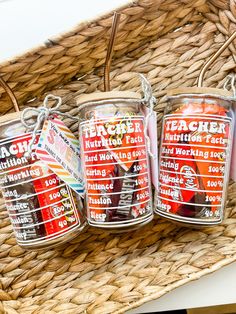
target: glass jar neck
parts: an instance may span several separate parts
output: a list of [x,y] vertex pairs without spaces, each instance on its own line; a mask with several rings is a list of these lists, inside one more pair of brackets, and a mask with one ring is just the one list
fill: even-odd
[[[185,114],[191,114],[196,113],[203,114],[207,113],[207,108],[210,107],[213,114],[213,111],[217,113],[218,109],[223,108],[225,112],[230,112],[232,111],[233,103],[233,99],[222,96],[213,95],[197,94],[183,94],[181,95],[177,95],[168,97],[167,105],[165,109],[165,114],[172,113],[176,112],[175,111],[180,109],[180,107],[185,106],[189,106],[189,110],[185,110]],[[216,109],[214,110],[212,111],[213,107],[214,108]]]
[[142,110],[142,104],[141,100],[137,99],[105,99],[103,100],[93,101],[85,103],[79,106],[79,117],[83,120],[87,120],[97,118],[95,119],[104,118],[109,118],[117,116],[133,116],[139,114]]

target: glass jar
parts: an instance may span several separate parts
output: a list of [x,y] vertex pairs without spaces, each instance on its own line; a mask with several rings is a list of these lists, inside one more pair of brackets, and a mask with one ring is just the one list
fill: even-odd
[[232,98],[229,92],[217,89],[209,88],[186,88],[172,91],[168,94],[168,103],[165,109],[161,137],[159,167],[159,188],[155,193],[155,212],[164,217],[177,221],[189,224],[202,225],[215,225],[221,223],[223,219],[229,176],[230,163],[234,123],[234,114],[232,108]]
[[132,92],[104,92],[78,97],[79,115],[81,121],[79,126],[81,147],[81,157],[83,166],[85,170],[85,179],[87,194],[86,198],[87,202],[87,218],[88,222],[91,226],[121,230],[131,230],[143,225],[151,221],[153,217],[151,187],[150,176],[149,159],[144,128],[145,120],[140,95]]
[[[22,247],[28,249],[37,249],[57,246],[72,239],[84,228],[85,222],[82,212],[83,205],[81,199],[76,197],[71,189],[62,181],[42,162],[38,159],[33,148],[31,156],[28,159],[25,155],[28,149],[28,144],[31,138],[31,132],[28,132],[21,122],[20,113],[13,113],[0,117],[0,184],[2,192],[8,212],[18,244]],[[36,138],[35,146],[39,139],[40,131]]]

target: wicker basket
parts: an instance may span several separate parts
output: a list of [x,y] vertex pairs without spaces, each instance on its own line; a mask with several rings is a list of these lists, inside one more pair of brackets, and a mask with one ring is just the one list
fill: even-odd
[[[17,246],[2,199],[0,207],[0,256],[1,260],[0,313],[40,314],[68,313],[121,313],[156,298],[177,287],[218,269],[236,259],[236,184],[230,183],[226,218],[221,226],[196,230],[182,228],[161,219],[157,219],[138,231],[116,235],[97,229],[91,228],[70,243],[56,250],[47,250],[39,252],[27,252]],[[225,40],[236,28],[236,0],[139,0],[119,9],[122,15],[115,51],[111,81],[112,89],[138,91],[139,82],[135,73],[140,72],[145,74],[151,83],[159,101],[156,107],[159,127],[165,102],[165,89],[195,85],[201,67],[207,58],[213,54]],[[76,115],[75,95],[102,90],[103,65],[112,17],[112,13],[93,21],[80,25],[70,32],[47,41],[43,46],[20,57],[0,65],[0,72],[13,89],[22,107],[39,105],[45,93],[50,92],[63,97],[64,103],[62,109]],[[222,87],[224,78],[230,71],[235,69],[236,48],[232,43],[206,75],[205,86]],[[2,114],[10,110],[10,106],[5,94],[1,93],[0,106]],[[77,131],[77,124],[71,125],[73,131]]]

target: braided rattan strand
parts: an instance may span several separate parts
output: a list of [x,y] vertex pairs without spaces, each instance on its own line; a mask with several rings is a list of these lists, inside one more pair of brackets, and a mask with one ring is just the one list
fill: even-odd
[[[230,184],[226,217],[223,224],[217,227],[194,230],[179,227],[161,219],[157,219],[138,231],[119,235],[112,235],[105,231],[91,229],[60,249],[38,252],[27,252],[17,246],[2,199],[0,203],[0,301],[0,313],[40,314],[69,313],[120,313],[154,299],[187,282],[198,278],[236,260],[236,184]],[[156,107],[159,127],[165,102],[165,89],[183,86],[194,86],[202,64],[222,44],[225,39],[236,27],[236,2],[220,0],[178,1],[143,0],[133,3],[131,8],[121,8],[124,15],[118,39],[111,77],[112,89],[139,91],[139,82],[135,72],[144,73],[152,84],[159,101]],[[14,89],[23,105],[25,100],[42,95],[44,91],[50,91],[64,98],[63,111],[69,111],[73,116],[77,114],[74,97],[83,93],[89,93],[102,89],[102,65],[105,55],[105,36],[111,22],[111,13],[90,24],[85,24],[53,41],[49,47],[42,47],[6,64],[0,66],[0,71]],[[222,87],[224,78],[230,71],[235,70],[235,47],[233,43],[207,74],[205,86]],[[3,113],[9,108],[3,95],[0,101],[0,108]],[[37,107],[40,102],[40,97],[29,104]],[[76,132],[77,128],[76,123],[69,126]],[[80,80],[70,79],[76,75]]]

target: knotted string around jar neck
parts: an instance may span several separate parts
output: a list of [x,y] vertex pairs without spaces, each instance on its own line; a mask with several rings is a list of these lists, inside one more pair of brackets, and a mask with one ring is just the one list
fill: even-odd
[[[30,157],[32,152],[34,142],[35,142],[37,134],[37,132],[41,129],[42,125],[48,118],[53,117],[56,115],[67,117],[71,119],[76,120],[78,121],[79,119],[74,117],[67,113],[63,113],[57,109],[61,108],[60,107],[62,103],[62,101],[61,97],[53,95],[54,94],[50,94],[45,97],[45,98],[43,102],[43,106],[37,107],[39,108],[27,108],[22,111],[21,116],[21,121],[24,126],[29,130],[32,130],[32,136],[30,142],[29,140],[28,149],[26,153],[25,152],[25,157]],[[56,100],[56,104],[52,107],[48,107],[50,98],[51,100]],[[29,117],[31,118],[32,116],[36,117],[36,121],[30,121]]]
[[152,93],[152,88],[149,82],[143,74],[139,74],[140,76],[141,83],[142,89],[144,96],[141,102],[149,108],[149,112],[148,113],[145,117],[144,129],[144,133],[147,145],[148,153],[152,159],[153,158],[155,161],[157,158],[157,156],[151,152],[151,143],[150,139],[148,135],[148,125],[150,118],[153,114],[154,105],[156,104],[156,99],[154,95]]
[[230,87],[230,91],[231,89],[233,93],[233,97],[236,98],[236,86],[235,88],[236,75],[233,73],[232,73],[227,76],[223,87],[225,91],[226,90],[229,91],[228,87]]

